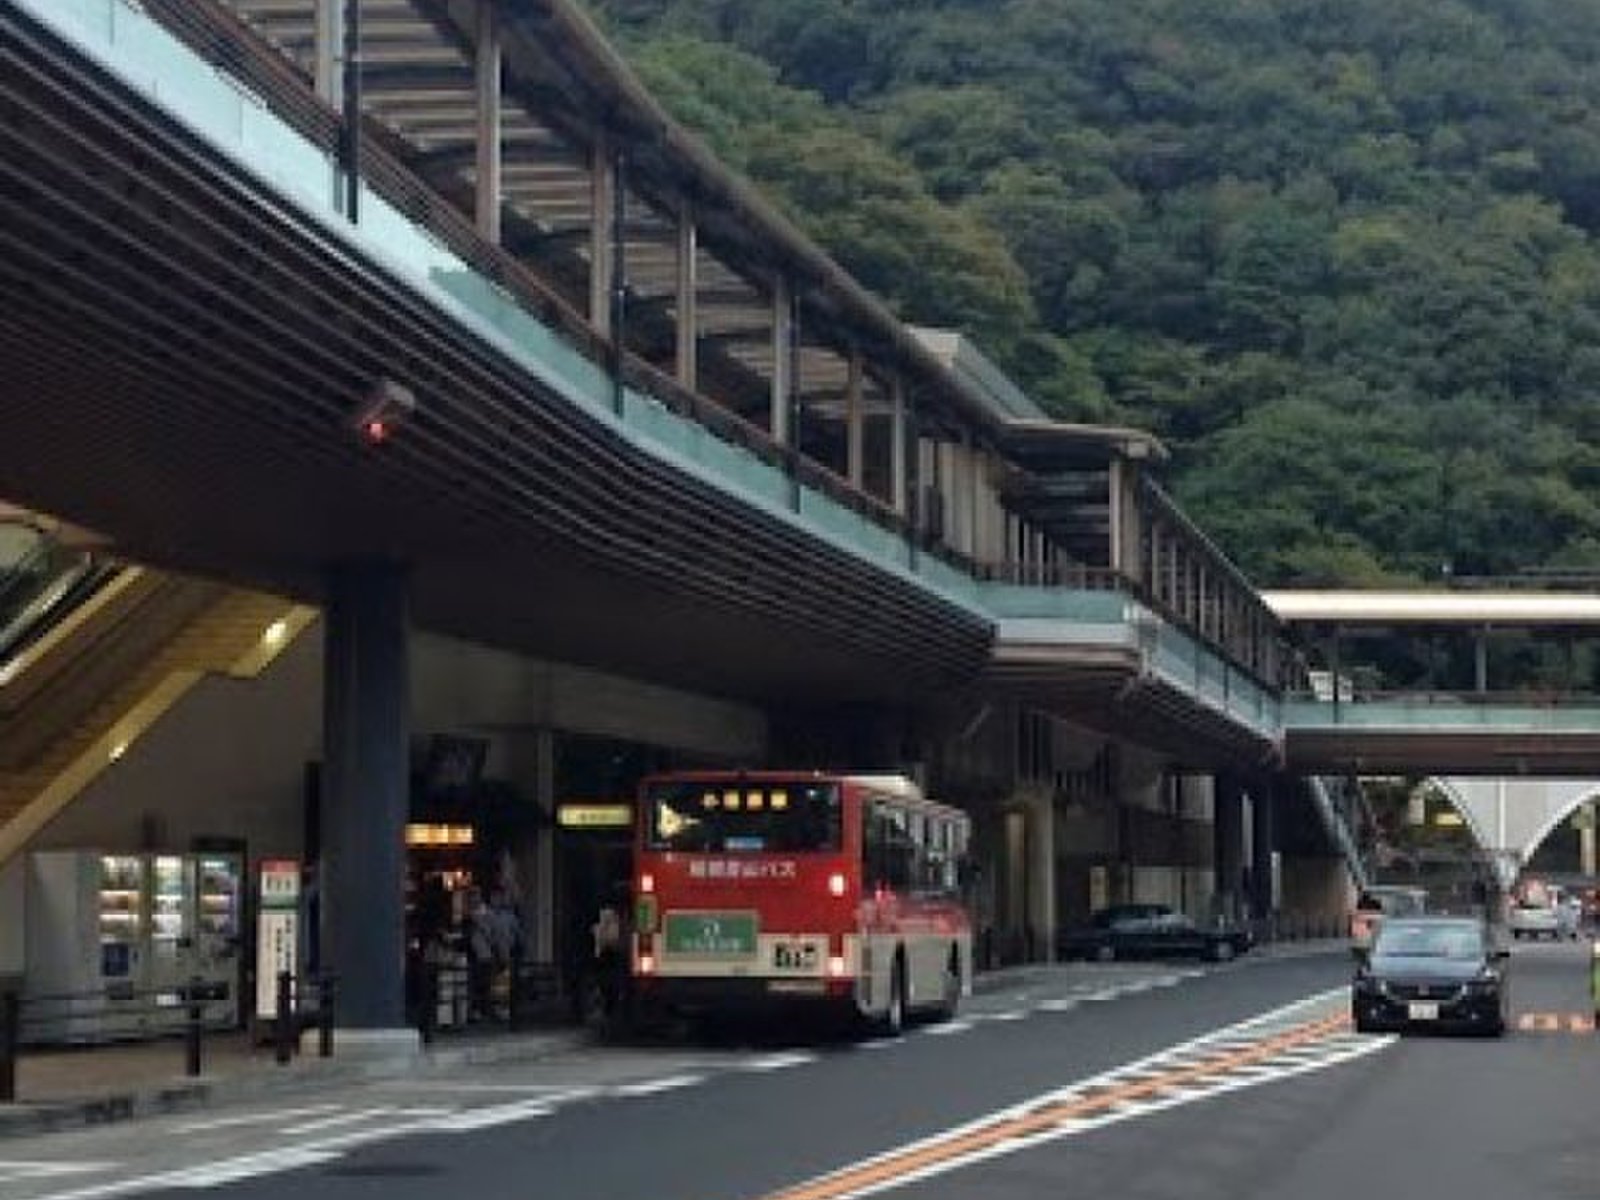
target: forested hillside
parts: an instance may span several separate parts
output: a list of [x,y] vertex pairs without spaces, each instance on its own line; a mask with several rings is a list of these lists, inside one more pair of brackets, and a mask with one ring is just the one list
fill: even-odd
[[1171,484],[1192,513],[1260,583],[1420,579],[1600,562],[1600,102],[1600,0],[592,0],[601,19],[663,101],[908,319],[965,327],[1049,408],[1067,418],[1132,422],[1158,431],[1176,450]]

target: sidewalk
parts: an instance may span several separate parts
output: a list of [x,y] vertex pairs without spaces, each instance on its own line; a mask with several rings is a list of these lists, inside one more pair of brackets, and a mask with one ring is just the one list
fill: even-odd
[[538,1060],[588,1043],[588,1033],[575,1027],[509,1033],[448,1035],[426,1048],[416,1059],[366,1059],[337,1056],[321,1060],[313,1048],[280,1067],[270,1046],[254,1047],[245,1033],[209,1034],[204,1043],[201,1077],[184,1076],[184,1045],[180,1038],[105,1046],[24,1050],[17,1062],[17,1104],[0,1104],[0,1138],[29,1135],[359,1082],[372,1079],[421,1074],[468,1065]]

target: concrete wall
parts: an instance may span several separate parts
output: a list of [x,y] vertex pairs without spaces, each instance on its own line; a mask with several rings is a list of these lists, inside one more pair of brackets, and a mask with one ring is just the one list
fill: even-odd
[[547,728],[652,744],[760,764],[768,744],[768,720],[758,709],[569,666],[532,660],[454,639],[419,634],[414,645],[412,670],[413,728],[433,732],[493,732],[497,730]]
[[1354,898],[1347,870],[1339,858],[1284,857],[1282,868],[1282,893],[1280,910],[1286,918],[1311,917],[1322,919],[1342,920],[1350,911]]

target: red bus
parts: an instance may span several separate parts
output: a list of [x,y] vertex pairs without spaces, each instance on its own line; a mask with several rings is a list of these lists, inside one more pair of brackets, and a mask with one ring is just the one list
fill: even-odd
[[924,798],[914,783],[902,777],[791,772],[682,772],[652,777],[642,783],[636,846],[632,976],[637,1001],[690,1013],[801,999],[867,1019],[887,1031],[898,1031],[912,1011],[949,1018],[971,988],[971,925],[961,897],[971,820],[963,811]]

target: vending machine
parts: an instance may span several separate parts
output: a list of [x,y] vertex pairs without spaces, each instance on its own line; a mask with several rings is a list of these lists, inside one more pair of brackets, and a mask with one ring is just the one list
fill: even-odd
[[88,850],[33,853],[28,878],[25,994],[30,1002],[29,1039],[40,1041],[96,1041],[173,1031],[186,1021],[188,987],[198,979],[207,997],[206,1021],[233,1023],[238,1020],[241,956],[243,858],[234,854],[104,854]]
[[141,856],[65,851],[30,855],[25,930],[25,997],[29,1003],[28,1039],[40,1041],[89,1041],[140,1033],[147,999],[143,994],[148,912],[146,862]]
[[207,1006],[208,1017],[235,1026],[241,1019],[241,991],[244,979],[244,857],[238,853],[201,852],[190,857],[194,898],[190,961],[192,976],[200,978],[218,999]]

